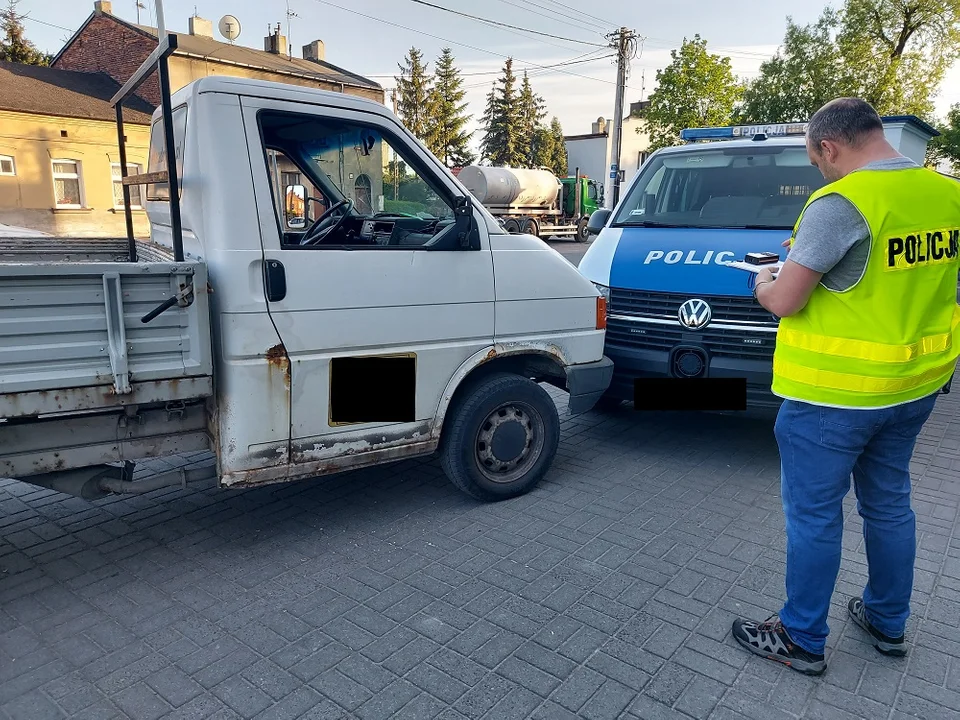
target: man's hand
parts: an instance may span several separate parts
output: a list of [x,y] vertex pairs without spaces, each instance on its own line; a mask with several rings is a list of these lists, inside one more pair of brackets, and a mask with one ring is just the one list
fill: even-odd
[[755,284],[772,281],[774,278],[772,271],[769,267],[764,267],[758,272],[755,280]]
[[803,309],[823,275],[789,260],[787,260],[779,271],[775,282],[759,285],[774,278],[770,268],[763,268],[757,275],[755,282],[757,300],[766,309],[779,318],[791,316]]
[[791,244],[791,239],[793,238],[789,238],[782,243],[782,247],[788,248]]

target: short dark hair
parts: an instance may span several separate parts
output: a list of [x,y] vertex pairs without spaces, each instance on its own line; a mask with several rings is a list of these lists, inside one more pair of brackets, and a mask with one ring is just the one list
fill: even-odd
[[828,103],[818,110],[809,121],[806,134],[810,145],[819,151],[821,142],[825,140],[841,143],[854,148],[860,147],[867,138],[875,132],[883,130],[883,123],[877,111],[867,102],[858,98],[838,98]]

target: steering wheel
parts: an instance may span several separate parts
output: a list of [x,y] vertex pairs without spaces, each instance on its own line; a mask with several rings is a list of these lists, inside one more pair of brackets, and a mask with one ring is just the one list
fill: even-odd
[[[349,214],[353,206],[353,201],[347,198],[336,203],[327,210],[314,222],[306,233],[301,241],[301,246],[312,245],[318,244],[338,229],[343,223]],[[333,212],[343,209],[341,217],[332,224],[328,224]]]

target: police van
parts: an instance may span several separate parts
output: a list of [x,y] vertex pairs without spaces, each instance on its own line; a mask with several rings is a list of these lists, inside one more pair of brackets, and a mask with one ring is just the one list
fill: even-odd
[[[753,274],[727,266],[753,252],[777,253],[782,261],[788,253],[784,246],[810,194],[826,183],[817,169],[810,163],[805,144],[806,123],[685,129],[681,134],[682,145],[661,149],[649,158],[613,210],[600,210],[591,217],[590,230],[597,237],[581,260],[578,270],[606,296],[608,309],[605,353],[614,363],[614,378],[602,404],[608,406],[642,397],[649,400],[664,388],[672,388],[677,397],[691,391],[703,397],[702,408],[687,400],[686,409],[775,411],[781,401],[771,393],[772,363],[778,320],[755,301],[752,294]],[[939,133],[914,116],[884,117],[885,136],[900,153],[922,164],[928,141]],[[656,407],[656,399],[643,404]]]

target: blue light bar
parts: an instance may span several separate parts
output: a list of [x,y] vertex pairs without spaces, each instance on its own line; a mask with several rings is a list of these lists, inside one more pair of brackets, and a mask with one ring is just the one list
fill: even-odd
[[738,139],[751,138],[761,135],[767,137],[781,137],[805,135],[808,123],[775,123],[772,124],[701,128],[687,128],[680,132],[681,140],[688,142],[711,140]]
[[729,139],[734,137],[734,127],[714,127],[712,128],[690,128],[682,130],[680,136],[682,140],[689,141],[715,139]]

